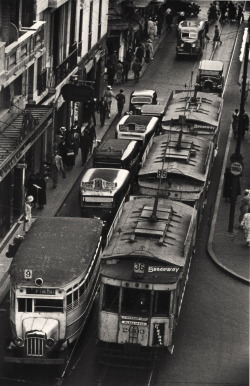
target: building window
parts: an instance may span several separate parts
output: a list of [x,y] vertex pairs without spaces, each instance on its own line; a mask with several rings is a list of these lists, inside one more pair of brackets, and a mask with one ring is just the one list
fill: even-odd
[[98,24],[98,41],[101,37],[101,29],[102,23],[101,25],[102,15],[102,0],[99,0],[99,9]]
[[88,39],[88,52],[91,48],[92,38],[92,29],[93,13],[93,0],[91,0],[89,7],[89,22]]
[[34,0],[22,0],[22,20],[21,22],[23,27],[29,27],[33,25],[33,21],[35,20],[34,5]]

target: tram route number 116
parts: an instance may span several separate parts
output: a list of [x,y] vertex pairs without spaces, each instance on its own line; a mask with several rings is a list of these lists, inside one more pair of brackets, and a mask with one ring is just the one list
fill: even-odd
[[145,270],[145,264],[143,263],[134,263],[134,273],[140,274],[144,274]]

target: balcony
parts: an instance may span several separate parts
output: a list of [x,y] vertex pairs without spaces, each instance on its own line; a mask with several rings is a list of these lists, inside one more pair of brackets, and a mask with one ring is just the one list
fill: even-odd
[[62,82],[77,66],[77,63],[78,49],[76,45],[77,44],[75,44],[72,51],[69,55],[61,64],[56,67],[54,71],[55,75],[55,86],[56,86]]
[[0,86],[4,84],[5,87],[12,82],[15,78],[23,73],[30,62],[35,59],[35,54],[40,50],[44,49],[44,26],[45,22],[40,21],[29,27],[19,29],[19,37],[17,41],[15,41],[6,47],[2,47],[1,52],[1,57],[3,57],[4,63],[2,76],[0,73]]

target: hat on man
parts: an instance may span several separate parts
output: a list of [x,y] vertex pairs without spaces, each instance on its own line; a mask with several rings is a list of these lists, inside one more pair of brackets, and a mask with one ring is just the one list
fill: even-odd
[[31,196],[29,196],[26,198],[26,202],[29,203],[33,202],[34,198],[34,197],[30,195]]
[[112,90],[112,87],[109,85],[108,84],[107,89]]

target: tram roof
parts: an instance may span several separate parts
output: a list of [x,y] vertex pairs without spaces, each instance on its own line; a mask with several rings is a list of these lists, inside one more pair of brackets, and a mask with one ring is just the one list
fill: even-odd
[[181,149],[177,148],[179,133],[174,133],[166,134],[155,137],[149,153],[144,163],[139,172],[139,178],[148,175],[156,174],[163,168],[173,175],[185,176],[201,182],[205,182],[207,177],[207,173],[209,169],[209,164],[211,153],[211,149],[213,146],[212,142],[208,141],[202,137],[195,136],[191,136],[188,134],[182,133]]
[[[18,249],[9,270],[11,282],[21,285],[27,286],[36,287],[35,279],[40,278],[43,280],[43,287],[62,287],[70,283],[81,275],[86,273],[95,254],[102,234],[102,221],[97,219],[53,217],[54,218],[37,218],[32,225]],[[28,280],[23,278],[25,270],[32,270],[32,279]]]
[[150,220],[154,204],[154,198],[146,197],[139,197],[126,203],[122,213],[108,246],[104,249],[102,259],[108,259],[117,257],[125,259],[128,255],[145,257],[159,261],[176,265],[182,267],[184,266],[190,241],[194,230],[193,228],[196,218],[196,210],[189,206],[179,202],[171,201],[167,199],[159,199],[156,213],[157,221]]
[[166,124],[170,124],[171,120],[175,122],[179,122],[181,116],[185,116],[186,125],[187,124],[201,125],[201,124],[205,125],[205,129],[209,131],[213,131],[213,127],[209,129],[209,126],[213,126],[217,128],[219,124],[223,102],[223,99],[219,96],[215,94],[211,94],[203,92],[198,92],[196,98],[193,97],[194,91],[178,91],[180,90],[172,92],[167,103],[167,107],[166,112],[162,120],[162,125]]

